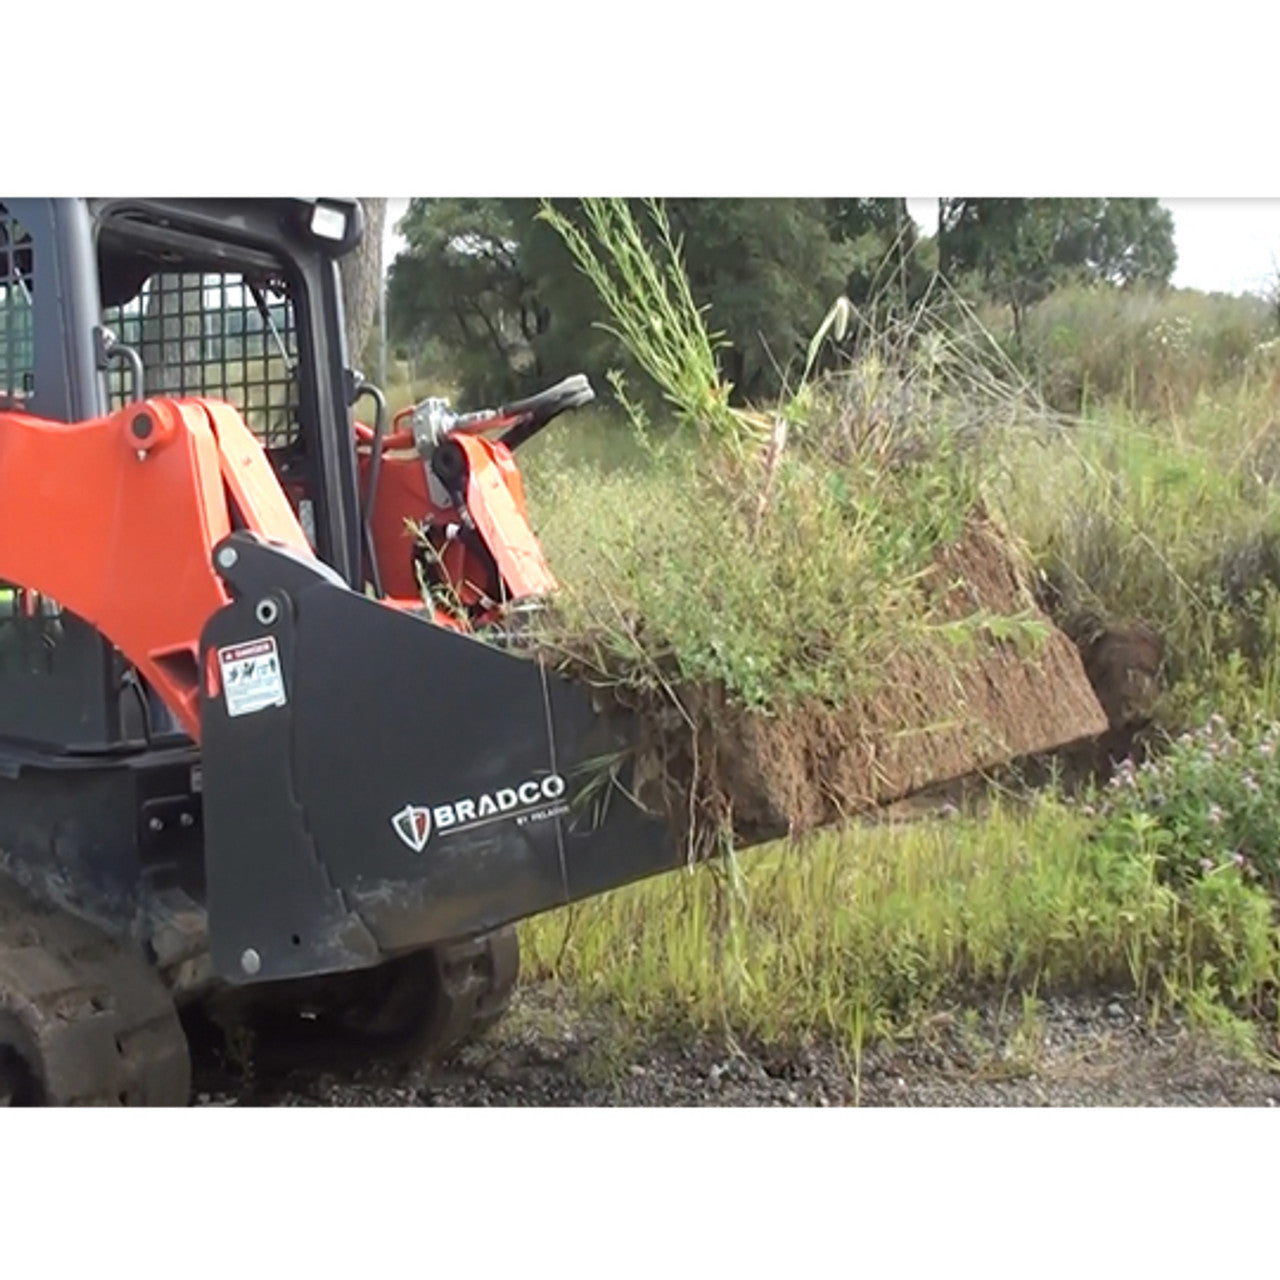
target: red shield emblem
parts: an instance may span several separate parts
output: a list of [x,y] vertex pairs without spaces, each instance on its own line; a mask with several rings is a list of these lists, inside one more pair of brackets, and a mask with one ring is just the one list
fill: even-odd
[[421,853],[427,844],[431,831],[431,819],[430,810],[419,806],[408,805],[391,818],[391,825],[401,840],[414,852]]

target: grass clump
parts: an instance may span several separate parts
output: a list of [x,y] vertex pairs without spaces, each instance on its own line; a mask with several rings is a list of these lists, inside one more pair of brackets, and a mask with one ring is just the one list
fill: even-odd
[[736,407],[716,361],[720,345],[692,297],[660,203],[644,202],[648,234],[623,200],[583,200],[581,226],[548,206],[544,211],[601,295],[615,332],[671,403],[683,430],[655,441],[620,383],[614,382],[641,431],[644,468],[541,473],[531,488],[538,526],[563,587],[547,644],[570,650],[603,681],[644,688],[713,683],[741,706],[773,712],[815,699],[835,707],[873,692],[903,652],[949,667],[973,636],[996,621],[983,613],[941,627],[923,581],[939,549],[953,543],[982,508],[983,455],[972,448],[974,420],[1008,415],[1008,395],[991,397],[986,372],[935,324],[938,308],[927,300],[911,316],[862,337],[857,355],[832,376],[814,377],[824,342],[843,336],[858,318],[843,299],[812,338],[797,382],[781,404],[765,411]]
[[[730,405],[731,388],[721,377],[716,351],[724,346],[721,336],[709,333],[702,310],[696,305],[667,216],[659,200],[642,201],[649,226],[648,238],[624,199],[581,199],[582,227],[545,201],[539,216],[558,232],[582,273],[591,281],[613,321],[606,330],[616,336],[658,387],[683,421],[738,457],[759,442],[768,424]],[[619,373],[609,375],[620,400],[632,410],[637,422],[644,421],[639,410],[627,394]]]
[[754,528],[751,511],[705,471],[695,451],[673,448],[645,471],[577,467],[530,488],[539,531],[563,586],[556,613],[557,630],[579,652],[589,643],[593,668],[624,683],[650,688],[659,677],[720,685],[743,706],[777,709],[815,698],[834,705],[875,688],[876,672],[892,650],[944,642],[927,620],[918,583],[938,544],[957,536],[974,497],[963,471],[936,467],[880,473],[858,464],[834,468],[797,453],[783,462],[767,522]]
[[1249,376],[1200,400],[1193,410],[1150,425],[1116,404],[1096,407],[1086,419],[1010,437],[1005,446],[999,500],[1008,520],[1025,540],[1052,587],[1061,615],[1090,612],[1110,622],[1143,621],[1165,637],[1168,693],[1159,712],[1162,723],[1175,734],[1219,710],[1234,720],[1257,709],[1280,714],[1280,451],[1280,420],[1270,379]]
[[[601,295],[617,334],[673,405],[678,430],[655,437],[615,378],[648,465],[533,485],[535,520],[563,587],[537,625],[541,652],[596,688],[600,704],[630,715],[630,795],[672,820],[694,859],[732,839],[751,842],[814,828],[974,771],[1102,731],[1106,724],[1073,648],[1036,606],[1019,550],[984,503],[986,438],[1023,410],[1023,397],[992,375],[991,351],[973,352],[972,335],[946,322],[943,296],[873,323],[841,299],[814,334],[783,401],[766,412],[734,406],[716,361],[717,344],[694,302],[660,204],[645,203],[651,233],[644,234],[627,201],[584,201],[581,227],[548,207],[545,212]],[[825,343],[853,333],[854,348],[832,373],[816,376]]]

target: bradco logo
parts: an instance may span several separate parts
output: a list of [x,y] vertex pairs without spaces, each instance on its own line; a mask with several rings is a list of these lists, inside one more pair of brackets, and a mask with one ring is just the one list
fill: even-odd
[[568,804],[559,804],[568,786],[559,774],[553,773],[539,779],[528,779],[517,786],[471,797],[464,797],[429,809],[409,804],[391,818],[391,825],[402,841],[417,854],[423,851],[434,829],[441,837],[465,832],[498,820],[512,819],[522,823],[559,816],[569,812]]
[[406,804],[405,808],[392,817],[391,823],[396,833],[405,844],[415,852],[420,853],[425,847],[431,832],[431,814],[427,808]]

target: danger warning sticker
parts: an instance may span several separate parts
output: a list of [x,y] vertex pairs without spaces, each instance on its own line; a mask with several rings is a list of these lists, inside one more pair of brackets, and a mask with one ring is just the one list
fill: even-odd
[[218,649],[221,678],[228,714],[233,717],[249,714],[269,707],[286,705],[286,697],[276,642],[274,636]]

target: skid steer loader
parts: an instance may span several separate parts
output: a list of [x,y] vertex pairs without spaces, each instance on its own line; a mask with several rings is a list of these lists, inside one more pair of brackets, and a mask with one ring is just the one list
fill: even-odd
[[381,393],[354,373],[345,345],[338,263],[363,234],[359,203],[339,200],[25,199],[0,200],[0,1104],[182,1104],[192,1088],[188,1028],[201,1018],[298,1047],[314,1061],[440,1053],[501,1015],[518,973],[514,921],[683,864],[684,848],[664,818],[636,803],[626,763],[635,727],[522,649],[523,620],[556,586],[527,518],[515,453],[554,418],[593,396],[581,376],[504,409],[461,416],[431,399],[389,420]]
[[[672,866],[680,859],[659,821],[624,802],[580,804],[584,765],[619,748],[583,692],[516,651],[520,613],[555,586],[527,520],[513,453],[558,414],[592,398],[582,377],[505,410],[459,418],[434,401],[388,424],[381,397],[349,368],[337,263],[363,233],[356,201],[4,199],[0,210],[0,1100],[18,1103],[185,1104],[191,1083],[181,1010],[201,1007],[244,1025],[285,1016],[310,1032],[313,1053],[438,1052],[501,1013],[517,974],[514,920]],[[351,407],[367,395],[373,426],[355,428]]]

